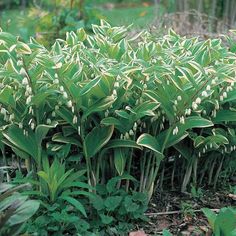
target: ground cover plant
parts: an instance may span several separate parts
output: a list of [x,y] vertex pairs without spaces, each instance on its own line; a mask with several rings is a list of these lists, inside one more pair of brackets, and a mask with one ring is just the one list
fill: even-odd
[[65,40],[57,39],[49,50],[32,38],[29,43],[23,43],[17,37],[5,32],[0,32],[0,145],[2,156],[2,164],[6,167],[12,163],[17,163],[18,173],[12,173],[6,168],[5,173],[8,179],[12,178],[13,184],[30,183],[34,189],[23,192],[40,202],[40,210],[23,230],[30,233],[39,232],[43,235],[63,235],[67,233],[86,235],[125,235],[133,226],[134,222],[147,219],[144,215],[149,201],[155,191],[170,188],[184,192],[191,191],[196,198],[201,194],[199,189],[208,186],[216,189],[228,181],[230,177],[235,176],[236,168],[235,152],[236,148],[235,125],[236,116],[235,103],[236,99],[235,80],[236,68],[235,41],[228,37],[228,43],[222,43],[220,39],[202,41],[197,38],[181,37],[171,30],[168,35],[159,38],[146,32],[133,38],[127,38],[127,27],[112,27],[103,20],[100,25],[93,25],[93,34],[87,34],[83,29],[67,33]]

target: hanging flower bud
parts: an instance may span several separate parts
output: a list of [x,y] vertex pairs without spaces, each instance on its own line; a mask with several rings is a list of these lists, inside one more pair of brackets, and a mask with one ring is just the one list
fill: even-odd
[[129,135],[131,136],[135,135],[134,134],[133,130],[131,129],[130,128]]
[[137,123],[135,122],[133,126],[133,130],[136,131],[137,129]]
[[62,86],[60,86],[59,90],[61,91],[59,92],[64,92],[64,87]]
[[52,122],[50,118],[47,118],[46,122],[49,126]]
[[125,139],[129,139],[129,133],[127,131],[125,134]]
[[183,98],[179,95],[177,98],[178,101],[181,101],[182,99]]
[[206,90],[208,91],[212,90],[211,89],[210,85],[207,85]]
[[66,92],[63,92],[63,98],[66,99],[68,98],[68,96]]
[[206,91],[203,91],[202,94],[203,97],[207,97],[208,95]]
[[114,94],[112,95],[117,96],[117,92],[114,88],[113,93]]
[[222,100],[223,102],[224,98],[221,94],[220,99],[221,102]]
[[216,80],[214,78],[211,83],[213,85],[217,84],[216,83]]
[[73,117],[73,124],[76,124],[77,122],[77,116],[75,114]]
[[223,97],[226,98],[227,98],[227,93],[225,92],[223,92]]
[[17,62],[17,66],[20,66],[18,67],[23,66],[23,61],[22,60],[18,60]]
[[114,88],[119,88],[119,82],[115,82],[114,84]]
[[55,85],[59,84],[59,80],[58,79],[54,79],[53,82]]
[[106,116],[104,117],[108,117],[109,116],[109,112],[110,111],[106,110],[104,115]]
[[183,116],[180,117],[180,122],[181,124],[185,124],[185,120]]
[[177,135],[178,133],[178,127],[176,126],[173,131],[173,135]]
[[198,105],[194,102],[193,101],[192,106],[193,110],[196,110],[198,107]]
[[14,113],[9,116],[9,121],[13,122],[11,121],[13,121],[15,116]]
[[30,125],[31,129],[34,130],[35,128],[35,123],[33,121]]
[[20,74],[24,76],[25,74],[26,76],[26,72],[24,68],[22,67],[20,70]]
[[165,124],[161,123],[160,128],[160,130],[163,130],[164,129],[164,125]]
[[29,114],[33,114],[33,109],[31,105],[29,108]]
[[58,79],[58,74],[56,72],[54,77],[56,78],[54,79]]
[[24,77],[22,81],[22,85],[28,85],[28,81],[27,77]]
[[71,100],[70,99],[67,103],[67,107],[69,108],[73,107],[71,106],[73,105]]
[[20,122],[18,125],[21,130],[23,128],[23,124]]
[[6,109],[2,107],[0,111],[1,114],[6,115],[7,111]]
[[196,104],[200,104],[201,102],[201,98],[198,97],[195,102]]
[[28,85],[27,84],[26,91],[27,92],[29,93],[27,94],[32,94],[32,88]]
[[30,96],[28,97],[27,97],[26,101],[26,105],[29,105],[31,103],[32,97]]

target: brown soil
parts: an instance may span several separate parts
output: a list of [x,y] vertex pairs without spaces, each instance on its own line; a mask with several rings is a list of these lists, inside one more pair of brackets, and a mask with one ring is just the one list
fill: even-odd
[[215,192],[208,190],[209,191],[204,191],[204,195],[199,198],[192,198],[190,194],[183,194],[176,192],[165,192],[161,194],[154,196],[151,202],[147,215],[151,221],[139,227],[143,229],[148,235],[162,235],[163,229],[168,229],[173,235],[200,236],[208,236],[212,235],[212,233],[207,220],[201,210],[204,207],[216,210],[223,207],[232,206],[236,206],[235,200],[231,197],[225,192]]

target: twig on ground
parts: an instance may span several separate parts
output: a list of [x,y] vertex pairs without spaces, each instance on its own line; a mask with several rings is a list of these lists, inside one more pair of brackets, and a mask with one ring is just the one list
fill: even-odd
[[[179,214],[180,214],[183,212],[180,210],[176,211],[172,211],[164,212],[148,213],[145,213],[146,216],[151,217],[159,216],[164,215]],[[209,209],[215,212],[219,212],[221,210],[219,209]],[[202,210],[193,210],[193,212],[202,212]]]

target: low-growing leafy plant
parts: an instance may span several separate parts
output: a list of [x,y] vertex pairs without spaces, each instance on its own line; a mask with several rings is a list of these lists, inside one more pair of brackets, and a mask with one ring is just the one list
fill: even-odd
[[104,232],[110,235],[123,235],[133,227],[132,223],[139,220],[147,220],[144,214],[147,209],[148,201],[148,197],[146,193],[133,192],[130,194],[125,191],[125,189],[118,188],[117,183],[122,180],[129,179],[129,175],[125,178],[117,177],[110,179],[106,185],[97,185],[97,192],[98,196],[96,198],[92,198],[91,201],[93,207],[96,211],[92,213],[94,218],[93,221],[93,225],[99,229],[104,228]]
[[202,210],[205,215],[206,216],[211,227],[213,231],[213,235],[217,236],[224,235],[232,236],[236,234],[236,209],[231,207],[226,207],[219,210],[221,211],[217,214],[215,213],[211,210],[207,208],[203,208]]
[[35,214],[39,207],[39,202],[35,200],[28,200],[28,196],[24,196],[19,193],[20,190],[31,187],[27,184],[23,185],[15,186],[5,183],[1,183],[0,188],[0,235],[18,235],[23,229],[26,221],[32,217]]

